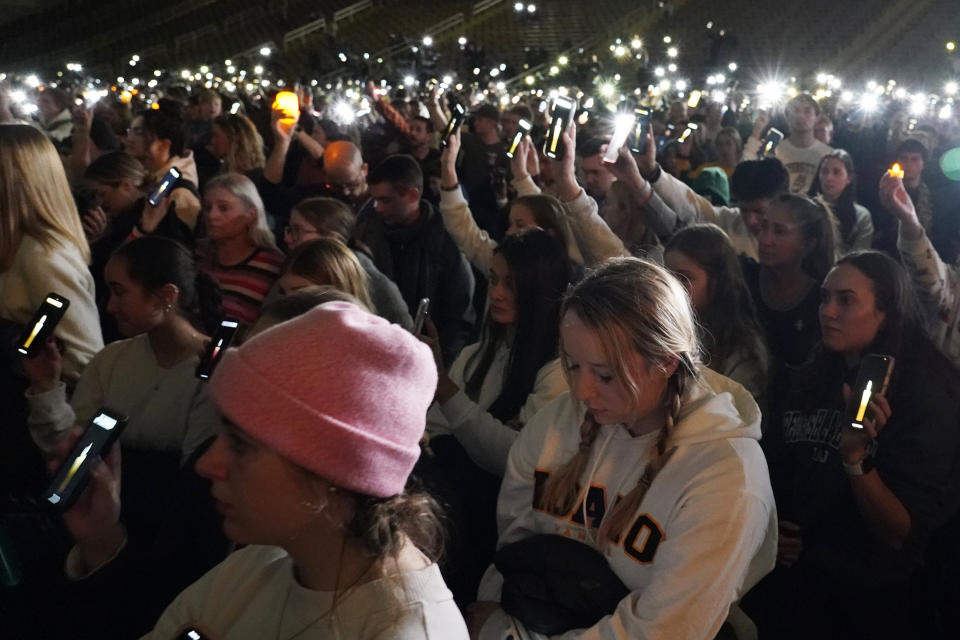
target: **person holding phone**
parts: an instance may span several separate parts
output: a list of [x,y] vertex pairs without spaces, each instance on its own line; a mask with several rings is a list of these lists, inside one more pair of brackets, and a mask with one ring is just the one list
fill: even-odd
[[192,151],[186,148],[183,118],[170,107],[156,110],[148,110],[133,119],[124,142],[126,151],[140,161],[149,173],[152,183],[158,183],[174,166],[182,175],[171,191],[170,198],[175,204],[176,215],[192,231],[195,227],[201,208],[197,168]]
[[463,538],[458,546],[460,561],[470,567],[454,587],[459,598],[470,601],[485,567],[490,562],[496,540],[495,523],[496,496],[510,449],[524,425],[542,408],[567,388],[557,357],[559,302],[568,286],[577,279],[578,270],[554,238],[542,230],[533,229],[509,235],[497,247],[489,270],[487,310],[480,342],[466,346],[448,370],[437,357],[439,379],[434,402],[428,415],[427,432],[437,468],[457,497],[464,514],[457,519]]
[[[814,360],[793,374],[785,395],[775,399],[763,443],[770,467],[780,521],[779,567],[758,592],[748,611],[761,620],[761,634],[781,638],[840,637],[904,637],[916,634],[912,603],[929,536],[953,512],[958,499],[960,433],[955,426],[960,402],[958,372],[925,336],[917,302],[902,267],[885,254],[865,250],[843,256],[822,283],[819,313],[821,336]],[[861,429],[851,425],[862,391],[853,387],[866,354],[882,354],[896,361],[886,392],[873,395]]]
[[[568,638],[714,638],[740,596],[773,567],[776,550],[776,514],[767,469],[760,446],[760,413],[754,401],[741,386],[699,365],[699,345],[692,307],[681,283],[660,266],[633,257],[609,260],[568,292],[561,309],[560,354],[570,390],[540,411],[521,432],[509,455],[498,505],[499,548],[539,534],[559,535],[594,549],[628,591],[612,610],[598,611],[596,624],[554,636]],[[469,624],[476,638],[545,637],[527,630],[523,608],[508,614],[499,605],[502,595],[517,592],[511,575],[491,566],[485,577]]]
[[209,333],[213,332],[218,322],[219,296],[216,285],[206,274],[198,274],[190,251],[171,239],[154,236],[133,240],[114,251],[106,266],[105,279],[111,291],[107,309],[127,339],[114,342],[95,355],[84,372],[68,402],[64,384],[59,381],[63,360],[55,344],[50,341],[36,357],[23,360],[31,385],[26,395],[30,405],[28,424],[35,441],[44,451],[51,451],[58,440],[78,421],[85,424],[102,405],[112,407],[130,418],[120,443],[126,448],[171,454],[179,463],[189,458],[193,451],[216,432],[217,417],[198,380],[193,375]]
[[[811,95],[803,93],[791,98],[784,107],[784,114],[787,120],[789,135],[778,144],[773,155],[781,161],[790,173],[790,193],[801,194],[808,192],[816,175],[818,166],[823,156],[834,149],[817,139],[814,134],[816,120],[821,114],[821,106]],[[761,150],[764,131],[770,121],[769,116],[762,110],[755,121],[752,134],[744,145],[744,157],[755,158]]]
[[83,177],[85,187],[95,196],[100,205],[88,211],[81,211],[85,233],[91,244],[92,259],[90,268],[96,285],[98,306],[105,342],[109,343],[122,338],[113,316],[106,311],[110,291],[104,278],[104,270],[111,255],[119,246],[133,237],[150,234],[171,238],[189,247],[193,247],[194,233],[175,213],[175,203],[165,201],[155,208],[146,201],[153,187],[143,165],[134,157],[122,150],[101,155],[88,166]]
[[103,344],[95,298],[95,282],[88,268],[92,256],[60,158],[52,144],[40,131],[27,125],[5,125],[0,128],[0,201],[4,202],[3,224],[0,228],[0,317],[25,326],[47,295],[52,292],[71,300],[69,311],[57,327],[56,336],[64,345],[62,376],[74,383],[93,355],[102,349]]
[[[450,136],[448,147],[441,153],[441,196],[440,209],[445,226],[461,250],[475,268],[482,272],[488,272],[497,246],[497,241],[477,224],[469,204],[460,188],[456,161],[460,147],[460,134],[456,132]],[[554,197],[541,195],[539,189],[534,186],[531,194],[517,198],[510,204],[506,236],[528,229],[539,228],[556,238],[566,249],[571,259],[582,264],[583,258],[562,206]],[[531,141],[524,139],[511,162],[516,177],[531,154],[536,155],[536,151]]]

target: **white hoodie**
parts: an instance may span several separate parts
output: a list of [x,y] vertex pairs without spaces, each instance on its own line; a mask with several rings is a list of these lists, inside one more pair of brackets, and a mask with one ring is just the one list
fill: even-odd
[[[777,516],[766,463],[759,444],[761,415],[754,400],[741,385],[702,367],[702,381],[691,388],[683,398],[680,417],[668,447],[675,448],[647,491],[637,515],[623,535],[621,545],[604,544],[611,568],[631,591],[614,612],[589,629],[574,630],[555,637],[565,639],[713,639],[735,603],[774,566],[777,549]],[[522,431],[510,454],[498,504],[499,547],[540,533],[564,535],[594,546],[600,522],[618,495],[625,495],[637,484],[658,433],[632,437],[623,425],[603,425],[593,446],[580,485],[591,489],[585,502],[582,494],[573,513],[561,518],[533,508],[534,477],[552,473],[573,457],[578,448],[585,409],[566,393],[538,413]],[[518,637],[543,638],[500,611],[485,624],[480,639],[502,639],[512,632]],[[481,584],[478,600],[499,600],[503,577],[491,566]]]

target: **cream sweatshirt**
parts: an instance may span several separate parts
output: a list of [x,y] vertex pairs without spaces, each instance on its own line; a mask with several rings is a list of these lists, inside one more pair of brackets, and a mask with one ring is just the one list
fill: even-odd
[[292,558],[279,547],[253,545],[235,552],[181,593],[162,615],[153,631],[145,636],[144,640],[171,640],[193,626],[211,640],[267,640],[294,638],[302,640],[466,640],[468,636],[464,621],[436,565],[370,582],[338,593],[308,590],[295,580]]
[[[616,499],[635,487],[657,438],[656,432],[633,438],[623,425],[603,425],[593,446],[579,485],[586,488],[572,513],[557,517],[534,507],[535,485],[568,461],[578,449],[584,408],[567,393],[546,407],[524,428],[510,453],[498,505],[499,547],[538,533],[563,535],[605,551],[611,567],[631,592],[614,611],[589,629],[573,630],[556,637],[564,640],[713,639],[734,604],[774,566],[777,549],[777,515],[765,459],[760,447],[760,411],[744,387],[702,367],[702,381],[694,385],[683,398],[680,417],[668,448],[675,449],[647,491],[636,516],[617,544],[597,542],[597,530]],[[484,627],[480,638],[503,640],[519,628],[523,637],[542,639],[505,614],[493,616]],[[478,600],[498,600],[503,577],[491,566],[481,584]]]
[[219,415],[202,382],[194,376],[199,357],[195,356],[168,368],[160,367],[145,333],[133,338],[112,343],[94,356],[81,378],[68,404],[63,383],[49,392],[37,394],[26,393],[30,409],[28,425],[35,442],[44,450],[50,450],[62,434],[76,423],[86,424],[101,407],[108,407],[126,415],[130,419],[121,437],[121,443],[132,448],[180,453],[181,461],[187,460],[196,448],[219,431]]
[[[464,348],[451,367],[448,375],[461,390],[444,404],[434,403],[428,412],[427,433],[432,436],[451,433],[455,436],[475,463],[489,472],[503,477],[508,454],[520,431],[492,416],[487,410],[500,394],[510,349],[502,342],[484,379],[476,402],[470,399],[465,392],[466,365],[481,345],[476,343]],[[547,363],[538,371],[532,391],[518,413],[516,421],[519,426],[525,425],[538,411],[567,389],[567,384],[558,358]]]
[[725,231],[738,254],[743,254],[755,260],[758,258],[758,242],[756,237],[750,233],[741,216],[739,208],[735,207],[714,206],[710,201],[694,192],[689,186],[661,169],[659,178],[652,185],[655,191],[677,216],[677,228],[696,222],[706,222],[715,224]]
[[93,277],[78,248],[64,238],[48,249],[32,236],[24,236],[9,269],[0,273],[0,316],[25,326],[47,295],[52,292],[66,297],[71,303],[55,331],[55,336],[65,343],[63,374],[65,378],[76,380],[92,356],[103,348],[99,317],[95,301],[95,289]]

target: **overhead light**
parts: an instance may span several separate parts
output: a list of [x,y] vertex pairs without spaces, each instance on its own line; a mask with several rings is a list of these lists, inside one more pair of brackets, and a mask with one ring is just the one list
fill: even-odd
[[262,47],[259,51],[260,55],[266,57],[271,55],[271,49],[268,47]]

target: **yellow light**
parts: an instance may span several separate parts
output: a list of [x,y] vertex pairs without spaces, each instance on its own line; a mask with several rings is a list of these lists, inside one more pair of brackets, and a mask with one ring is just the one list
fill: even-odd
[[950,41],[946,43],[946,49],[949,51],[954,51],[956,47],[956,46],[955,42],[951,41]]
[[298,119],[300,114],[299,99],[295,93],[288,91],[277,92],[272,108],[282,113],[281,123],[293,125]]
[[870,399],[872,388],[872,381],[868,381],[864,390],[862,396],[858,411],[856,415],[856,421],[859,423],[863,421]]
[[889,176],[897,178],[903,179],[904,175],[904,171],[899,163],[894,163],[888,171]]

